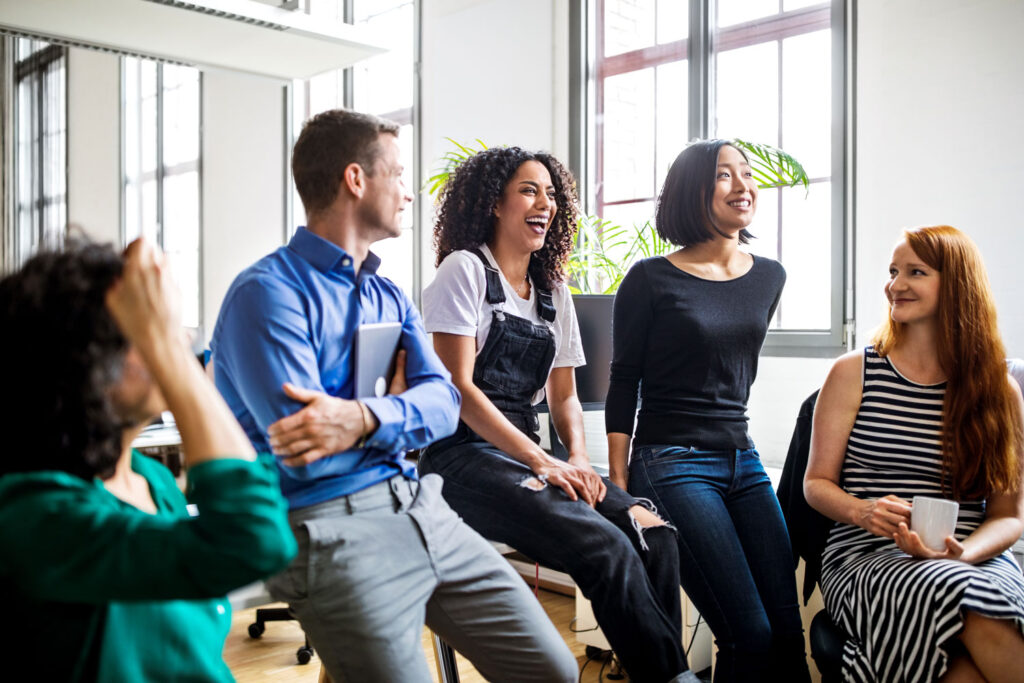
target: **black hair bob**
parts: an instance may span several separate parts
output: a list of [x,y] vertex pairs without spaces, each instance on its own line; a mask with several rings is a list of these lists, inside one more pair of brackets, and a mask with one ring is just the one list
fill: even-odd
[[[681,247],[690,246],[713,239],[715,233],[723,234],[715,227],[711,209],[720,151],[726,145],[732,146],[746,158],[745,152],[730,141],[722,139],[693,141],[679,154],[671,166],[658,198],[655,223],[656,231],[662,239]],[[739,244],[747,244],[754,236],[743,228],[738,235]]]

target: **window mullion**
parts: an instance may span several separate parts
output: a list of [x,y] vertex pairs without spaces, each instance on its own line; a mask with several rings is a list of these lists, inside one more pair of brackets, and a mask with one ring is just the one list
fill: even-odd
[[687,51],[689,86],[688,98],[689,124],[688,137],[691,139],[708,137],[713,113],[713,99],[711,71],[711,17],[714,10],[714,0],[691,0],[689,7],[689,22],[690,32]]
[[[343,107],[347,109],[354,109],[354,67],[345,67],[342,73],[342,99]],[[350,24],[355,24],[354,0],[343,0],[343,22]]]
[[35,247],[42,246],[45,233],[45,214],[44,209],[45,187],[45,118],[44,97],[45,69],[37,60],[35,64],[33,79],[35,107],[32,117],[33,121],[34,153],[36,161],[33,171],[33,178],[36,189],[36,195],[32,203],[35,214]]
[[[776,40],[777,50],[777,104],[778,108],[777,117],[777,136],[779,148],[784,149],[785,141],[783,137],[784,123],[784,81],[783,58],[783,40]],[[780,189],[772,190],[777,193],[778,198],[777,205],[776,240],[777,238],[776,257],[779,262],[783,263],[784,237],[784,215],[785,193]],[[776,322],[783,328],[784,301],[780,300],[775,316]],[[780,1],[780,12],[782,6]]]
[[163,141],[164,137],[164,113],[163,64],[159,62],[156,66],[155,102],[156,108],[156,184],[155,190],[157,230],[156,239],[161,250],[165,250],[164,235],[164,182],[165,178]]

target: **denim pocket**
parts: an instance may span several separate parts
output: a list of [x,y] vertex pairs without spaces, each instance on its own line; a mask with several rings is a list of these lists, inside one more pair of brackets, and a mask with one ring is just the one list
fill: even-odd
[[685,447],[672,445],[654,444],[640,447],[635,452],[636,456],[648,464],[652,464],[669,461],[689,456],[697,451],[694,447]]

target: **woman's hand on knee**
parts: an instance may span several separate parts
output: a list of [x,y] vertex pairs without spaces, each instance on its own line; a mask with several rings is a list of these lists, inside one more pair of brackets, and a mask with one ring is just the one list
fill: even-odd
[[578,468],[580,471],[588,490],[589,497],[585,497],[588,501],[593,499],[592,506],[604,500],[606,494],[607,488],[603,478],[595,471],[590,463],[589,459],[585,454],[578,456],[570,456],[568,460],[569,464]]
[[910,529],[905,522],[901,522],[893,535],[893,539],[898,547],[907,554],[922,559],[938,559],[959,560],[964,553],[964,546],[952,536],[948,536],[945,540],[946,548],[942,551],[936,551],[925,545],[919,535]]
[[862,501],[855,514],[855,523],[875,535],[888,538],[892,538],[897,531],[901,523],[909,525],[911,512],[910,502],[891,494],[881,498]]
[[588,505],[594,506],[604,495],[605,486],[599,475],[591,468],[585,469],[549,456],[545,461],[532,469],[538,478],[552,485],[562,489],[571,500],[583,499]]

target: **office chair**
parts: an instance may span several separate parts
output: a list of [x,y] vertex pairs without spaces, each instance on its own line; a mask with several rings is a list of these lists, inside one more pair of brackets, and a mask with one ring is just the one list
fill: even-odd
[[[296,619],[289,608],[277,607],[275,608],[257,608],[256,613],[256,621],[248,625],[248,633],[251,639],[257,639],[261,638],[266,629],[265,622],[274,621],[287,621]],[[305,644],[296,650],[296,658],[299,665],[307,665],[311,660],[314,650],[309,641],[308,636],[304,635]]]

